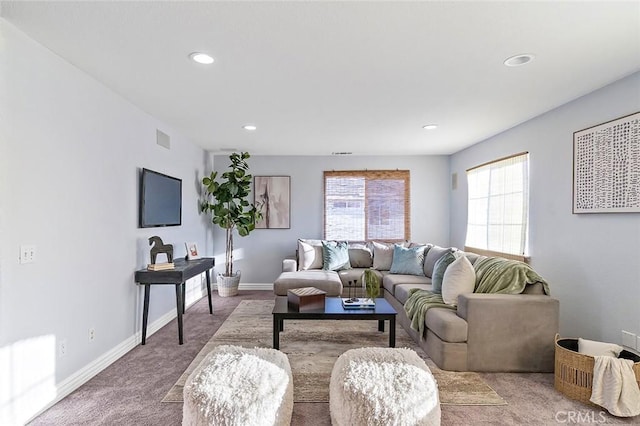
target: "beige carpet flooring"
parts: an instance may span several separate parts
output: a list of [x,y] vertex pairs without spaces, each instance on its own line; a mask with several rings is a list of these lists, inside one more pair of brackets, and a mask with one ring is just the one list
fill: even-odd
[[[177,324],[175,319],[147,339],[147,345],[136,347],[96,376],[28,424],[34,426],[180,426],[182,419],[182,403],[161,403],[163,398],[210,339],[220,328],[242,300],[273,300],[273,291],[241,291],[237,297],[220,298],[215,292],[213,296],[214,315],[209,315],[206,296],[186,311],[184,327],[184,345],[177,345]],[[552,426],[578,424],[615,424],[640,425],[640,418],[616,418],[599,409],[571,400],[555,390],[553,384],[554,375],[543,373],[479,373],[480,377],[504,399],[508,405],[442,405],[442,426],[508,426],[515,425]],[[329,404],[325,402],[313,403],[299,402],[294,404],[292,426],[330,426]],[[286,348],[288,338],[282,337],[282,346]],[[263,337],[270,343],[271,330]],[[151,304],[157,303],[153,290]]]
[[[350,349],[375,346],[382,347],[388,346],[388,329],[385,333],[377,331],[377,321],[351,321],[290,320],[285,322],[280,338],[280,349],[288,355],[294,379],[294,402],[329,402],[329,381],[333,366],[339,355]],[[187,377],[213,348],[220,345],[235,345],[247,347],[272,347],[272,320],[273,300],[243,300],[196,357],[164,398],[162,402],[183,402],[182,391]],[[438,369],[402,328],[398,325],[396,331],[396,347],[407,347],[416,351],[427,363],[437,381],[442,404],[461,405],[506,405],[505,401],[483,381],[479,374],[470,372],[449,372]]]

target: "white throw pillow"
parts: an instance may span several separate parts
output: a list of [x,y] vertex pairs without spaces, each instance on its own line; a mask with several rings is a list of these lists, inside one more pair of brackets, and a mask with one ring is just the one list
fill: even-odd
[[388,245],[388,244],[379,243],[374,241],[372,242],[373,250],[373,268],[377,270],[383,270],[387,271],[390,270],[392,264],[393,256],[394,245],[392,244]]
[[318,269],[322,269],[323,265],[323,253],[321,240],[306,240],[298,239],[298,257],[299,261],[298,270]]
[[475,282],[476,278],[474,269],[471,263],[465,256],[461,256],[451,263],[446,269],[444,273],[442,285],[442,298],[446,304],[457,305],[458,297],[460,294],[473,293],[475,286]]
[[618,357],[623,348],[622,346],[616,344],[601,342],[578,338],[578,352],[582,354],[593,356],[607,356]]

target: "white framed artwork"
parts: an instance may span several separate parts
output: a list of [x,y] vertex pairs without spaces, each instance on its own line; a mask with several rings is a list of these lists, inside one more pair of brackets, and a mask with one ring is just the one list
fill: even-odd
[[573,173],[573,213],[619,213],[640,212],[640,111],[608,122],[575,132],[573,139],[574,146]]

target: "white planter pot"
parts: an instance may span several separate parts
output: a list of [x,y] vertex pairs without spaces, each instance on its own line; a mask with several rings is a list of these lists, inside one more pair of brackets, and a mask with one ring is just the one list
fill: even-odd
[[217,274],[217,284],[218,292],[221,297],[225,297],[236,296],[238,293],[238,289],[241,275],[240,271],[236,271],[235,275],[231,276],[224,276],[221,274]]

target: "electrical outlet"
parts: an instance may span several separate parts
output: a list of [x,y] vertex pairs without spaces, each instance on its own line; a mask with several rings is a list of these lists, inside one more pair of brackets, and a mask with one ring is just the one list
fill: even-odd
[[636,344],[636,335],[632,333],[622,330],[622,345],[627,347],[630,348],[635,348]]
[[34,245],[21,245],[20,248],[20,255],[19,260],[21,264],[31,263],[35,262],[36,252],[36,246]]
[[95,338],[95,329],[93,328],[89,328],[88,333],[88,338],[89,342],[92,342]]
[[66,356],[67,350],[67,343],[66,339],[61,339],[59,343],[59,348],[58,346],[59,352],[60,359],[61,358],[65,356]]

